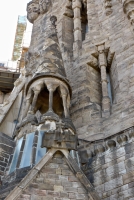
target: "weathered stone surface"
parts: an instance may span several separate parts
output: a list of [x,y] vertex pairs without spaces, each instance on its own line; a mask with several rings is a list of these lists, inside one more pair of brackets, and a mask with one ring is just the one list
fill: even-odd
[[[133,154],[134,146],[134,79],[134,37],[133,33],[134,17],[134,2],[131,0],[86,0],[57,0],[53,1],[37,0],[32,0],[27,7],[29,21],[33,24],[33,29],[29,51],[26,57],[26,71],[27,78],[25,77],[15,83],[15,88],[10,97],[0,109],[0,121],[2,122],[0,129],[8,135],[11,135],[12,121],[13,116],[11,110],[15,110],[16,115],[21,101],[19,100],[16,108],[17,97],[25,84],[31,80],[31,74],[36,75],[42,71],[46,74],[50,72],[52,77],[55,74],[65,75],[65,70],[72,89],[72,96],[70,112],[72,120],[76,128],[79,138],[79,146],[82,168],[90,181],[93,184],[101,199],[109,200],[116,199],[125,200],[127,199],[132,200],[134,195],[134,152]],[[28,198],[41,200],[44,199],[86,199],[84,190],[79,186],[79,180],[86,183],[88,182],[79,170],[76,178],[68,168],[64,160],[59,157],[54,157],[52,162],[43,168],[45,163],[49,160],[46,155],[46,160],[41,161],[34,171],[42,170],[40,177],[36,177],[30,185],[31,189],[25,190],[20,199]],[[33,83],[31,90],[27,97],[27,104],[31,98],[33,100],[32,111],[36,112],[36,99],[38,91],[42,89],[42,85],[47,83],[43,82],[38,89]],[[0,175],[3,176],[3,172],[9,159],[9,155],[0,152]],[[35,131],[37,123],[31,127],[31,122],[20,130],[19,137],[22,137],[24,133]],[[50,17],[57,16],[57,28],[58,41],[55,33],[51,28]],[[65,106],[66,115],[69,108],[61,101],[61,109],[58,108],[55,100],[53,106],[59,113]],[[44,145],[51,148],[51,133],[49,132],[45,139]],[[11,150],[9,143],[1,145],[2,149],[9,151]],[[47,110],[47,103],[40,99],[39,108],[45,105]],[[57,133],[56,141],[60,144],[60,137]],[[60,90],[64,93],[60,96],[64,99],[67,94]],[[69,149],[71,149],[70,140],[67,139]],[[71,95],[70,96],[67,101],[63,102],[69,104]],[[58,117],[49,112],[54,119]],[[64,63],[65,69],[60,66]],[[52,86],[47,89],[54,90]],[[61,100],[59,96],[57,103]],[[51,22],[54,24],[54,17]],[[33,92],[36,94],[33,99]],[[3,98],[1,93],[1,103]],[[50,52],[49,45],[52,47]],[[25,103],[23,107],[27,107]],[[40,191],[36,188],[40,187]]]
[[[31,199],[29,198],[33,199],[37,197],[38,195],[38,198],[49,199],[72,199],[72,197],[75,197],[77,199],[83,199],[87,200],[88,199],[88,195],[86,190],[84,188],[80,182],[79,183],[77,178],[74,178],[78,181],[76,182],[69,179],[70,174],[71,174],[71,177],[75,177],[75,175],[73,174],[63,158],[61,158],[63,162],[62,164],[57,164],[57,162],[60,159],[55,156],[54,156],[50,162],[41,169],[41,170],[34,179],[24,190],[21,183],[19,187],[23,189],[23,194],[22,196],[21,194],[21,199],[27,199],[25,198]],[[66,171],[71,173],[68,173],[67,173],[65,177],[64,174],[61,180],[61,175],[57,175],[55,170],[55,174],[51,174],[51,170],[49,171],[47,171],[48,168],[52,168],[51,169],[55,168],[59,168],[62,170],[63,167],[63,174],[64,172],[64,166],[66,166]],[[16,198],[19,200],[20,198],[20,197]],[[29,179],[30,181],[30,176]],[[64,178],[64,182],[63,180]]]

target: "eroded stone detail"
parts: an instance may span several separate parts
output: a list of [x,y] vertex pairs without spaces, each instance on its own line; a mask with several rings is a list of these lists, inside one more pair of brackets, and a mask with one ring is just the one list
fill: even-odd
[[72,0],[67,0],[65,8],[64,15],[69,17],[72,18],[73,18],[74,14],[72,8]]
[[132,0],[125,0],[124,2],[123,0],[123,5],[124,11],[126,14],[128,18],[129,19],[130,19],[131,24],[134,25],[134,1]]
[[112,12],[112,0],[104,0],[104,4],[106,15],[110,15]]
[[39,5],[40,13],[42,14],[46,13],[49,9],[51,5],[51,0],[39,0]]
[[33,23],[37,18],[39,15],[39,4],[38,0],[36,0],[29,2],[27,5],[27,17],[29,21],[29,22]]

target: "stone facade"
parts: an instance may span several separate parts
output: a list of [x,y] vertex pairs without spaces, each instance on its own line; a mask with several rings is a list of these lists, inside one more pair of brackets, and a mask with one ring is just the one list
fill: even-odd
[[[10,174],[11,165],[15,159],[11,152],[10,158],[3,169],[1,176],[2,182],[1,190],[2,198],[11,199],[61,199],[83,199],[128,200],[133,200],[134,192],[133,144],[134,130],[134,62],[134,34],[133,30],[134,20],[134,0],[129,0],[33,0],[27,4],[27,18],[33,24],[33,28],[30,47],[25,56],[25,69],[22,73],[22,75],[15,83],[15,87],[10,96],[3,105],[4,96],[0,92],[0,131],[9,136],[11,141],[12,150],[16,151],[18,143],[21,143],[14,172]],[[29,163],[23,177],[17,182],[17,170],[22,170],[26,168],[24,161]],[[31,156],[28,162],[24,156],[28,144],[31,145]],[[37,162],[38,152],[45,152],[40,159],[43,167]],[[4,163],[6,158],[2,158],[2,152],[10,153],[2,146],[0,157]],[[5,189],[6,183],[10,190],[10,195]],[[10,188],[13,180],[15,182],[14,187]],[[14,141],[16,141],[16,148],[14,148]],[[58,150],[64,154],[59,153],[55,154]],[[74,156],[70,157],[72,151]],[[16,186],[20,180],[20,185]],[[64,156],[67,157],[66,163]],[[75,161],[79,162],[78,166]],[[50,155],[51,159],[47,159]]]
[[49,162],[46,166],[43,167],[37,176],[33,180],[30,184],[23,192],[23,194],[16,200],[29,199],[43,200],[52,199],[82,199],[86,200],[88,199],[88,195],[86,191],[81,184],[78,179],[74,176],[73,172],[69,169],[69,167],[66,162],[63,158],[62,154],[56,154]]
[[82,168],[86,175],[94,186],[95,188],[98,192],[101,199],[133,199],[134,194],[133,179],[133,169],[134,171],[133,162],[133,139],[134,129],[132,128],[128,130],[127,130],[102,141],[103,140],[95,142],[97,143],[92,143],[81,141],[81,144],[79,148],[79,152],[82,159],[81,160],[82,164]]

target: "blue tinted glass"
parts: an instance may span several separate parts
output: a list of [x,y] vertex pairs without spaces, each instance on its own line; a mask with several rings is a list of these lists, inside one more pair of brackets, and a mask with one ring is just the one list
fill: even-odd
[[108,85],[108,94],[110,99],[111,105],[112,103],[112,95],[111,86],[110,77],[109,73],[107,73],[107,77]]
[[39,134],[38,138],[38,142],[36,154],[36,164],[41,160],[46,153],[47,148],[46,150],[46,148],[41,148],[43,133],[44,135],[44,131],[40,131]]
[[79,156],[77,151],[73,150],[71,150],[70,153],[71,157],[76,161],[80,168],[80,161]]
[[18,140],[17,143],[14,153],[12,161],[10,168],[9,173],[11,173],[15,170],[17,163],[20,151],[23,139],[24,138],[22,138]]
[[26,140],[24,149],[22,158],[20,166],[20,168],[23,168],[31,165],[31,161],[32,151],[33,141],[34,137],[34,133],[31,133],[26,136]]

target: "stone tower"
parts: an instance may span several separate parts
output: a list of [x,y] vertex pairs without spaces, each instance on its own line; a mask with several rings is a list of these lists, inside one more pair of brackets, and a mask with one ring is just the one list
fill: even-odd
[[134,88],[133,84],[134,76],[134,57],[133,53],[134,47],[134,34],[133,30],[134,14],[134,0],[32,0],[27,5],[27,18],[33,25],[30,48],[25,56],[25,69],[22,70],[20,78],[15,82],[13,90],[9,98],[0,108],[0,174],[1,178],[0,195],[0,199],[13,200],[21,200],[25,199],[32,200],[45,200],[49,199],[56,200],[61,200],[85,199],[96,200],[100,199],[109,200],[134,200],[134,158],[133,151],[134,147],[133,143],[134,139],[134,108],[133,104],[134,100]]

